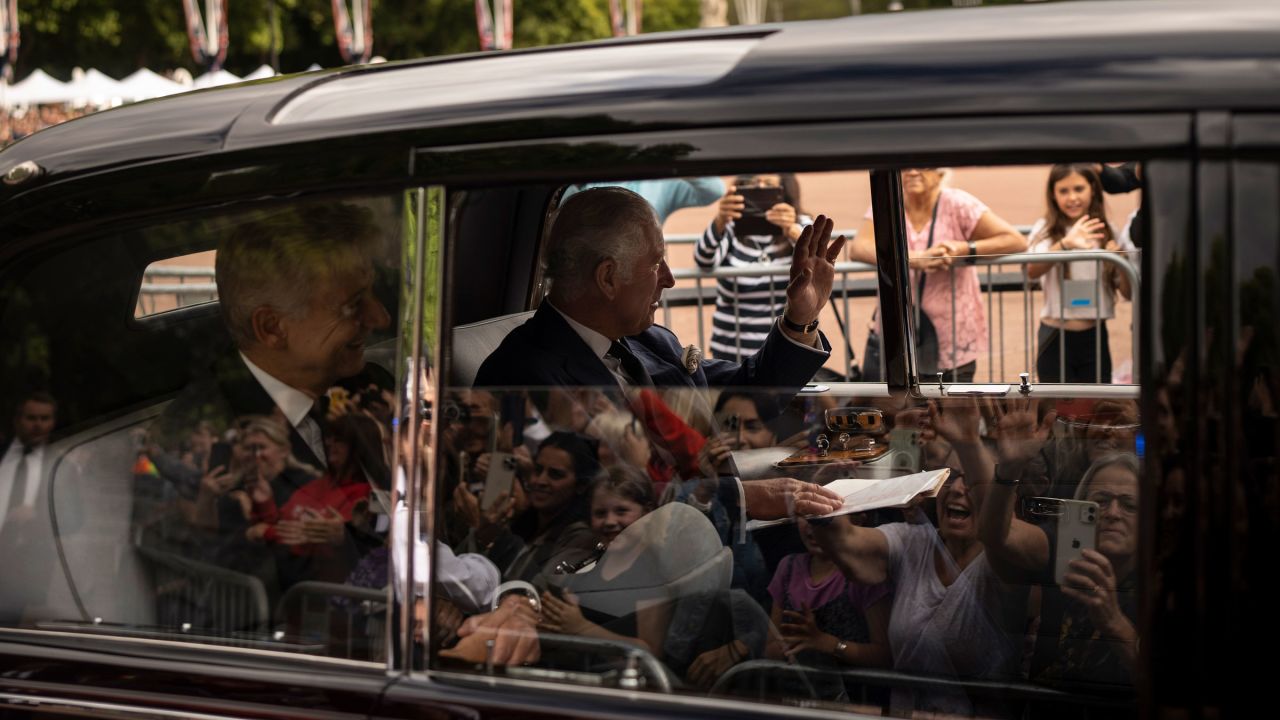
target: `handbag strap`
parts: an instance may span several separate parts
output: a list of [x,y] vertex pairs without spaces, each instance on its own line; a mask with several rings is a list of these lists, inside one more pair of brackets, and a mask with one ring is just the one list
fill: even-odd
[[[915,310],[915,315],[917,334],[920,326],[924,286],[927,275],[922,269],[918,277]],[[939,195],[933,206],[930,223],[928,239],[926,250],[931,249],[934,244],[935,233],[938,208],[941,202],[942,193],[939,189]]]

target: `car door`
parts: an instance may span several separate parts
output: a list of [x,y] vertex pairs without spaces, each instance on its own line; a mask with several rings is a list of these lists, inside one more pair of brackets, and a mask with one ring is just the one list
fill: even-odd
[[[0,323],[11,344],[3,396],[14,406],[16,439],[35,447],[5,467],[3,620],[0,624],[1,701],[5,716],[272,717],[284,712],[336,718],[366,718],[386,684],[395,656],[387,647],[391,591],[383,553],[390,512],[390,477],[381,477],[339,526],[337,544],[245,542],[246,516],[230,504],[202,518],[200,495],[220,483],[218,504],[252,485],[263,442],[277,435],[290,467],[314,479],[319,470],[298,460],[279,421],[249,406],[227,426],[210,414],[233,379],[219,367],[236,353],[219,310],[228,277],[217,273],[218,253],[243,250],[264,222],[276,226],[312,206],[333,224],[335,208],[378,233],[362,302],[378,308],[377,328],[359,341],[359,352],[387,378],[409,366],[396,357],[396,338],[413,323],[398,312],[419,291],[421,276],[399,271],[412,258],[423,191],[343,191],[327,197],[278,203],[251,201],[165,214],[121,207],[132,219],[104,218],[93,232],[46,232],[46,244],[19,237],[11,244]],[[333,392],[335,414],[355,413],[390,432],[396,405],[365,385]],[[281,585],[280,564],[314,561],[319,575],[306,571]],[[330,495],[301,515],[348,512]],[[307,241],[279,257],[291,267],[305,262]],[[258,291],[303,286],[275,275],[258,284]],[[349,533],[361,512],[370,519],[359,540]],[[41,435],[29,430],[42,414],[49,416]],[[326,267],[341,273],[335,254],[326,252]],[[245,433],[250,425],[264,430],[254,442]],[[242,562],[255,556],[273,566]]]
[[[1016,371],[1031,371],[1030,343],[1011,351],[1007,368],[993,362],[982,371],[991,381],[976,385],[920,376],[913,356],[916,331],[905,232],[893,219],[903,213],[898,173],[905,157],[915,166],[959,166],[965,173],[1044,168],[1044,163],[1095,159],[1140,160],[1146,172],[1142,207],[1149,217],[1150,254],[1188,241],[1184,221],[1193,143],[1191,118],[1177,113],[1148,115],[962,118],[814,124],[797,133],[795,127],[709,128],[672,137],[656,131],[600,138],[518,142],[480,148],[420,149],[416,165],[424,181],[435,180],[431,168],[446,168],[450,191],[441,240],[445,266],[455,269],[440,295],[440,326],[454,329],[439,339],[437,368],[457,363],[458,319],[470,322],[533,309],[540,298],[532,259],[540,256],[559,190],[570,185],[658,177],[706,176],[770,170],[823,173],[858,169],[862,203],[871,202],[876,240],[875,286],[880,301],[859,311],[865,324],[877,306],[886,380],[880,384],[832,383],[823,392],[838,405],[886,398],[922,409],[926,403],[963,409],[985,399],[1006,407],[1023,396]],[[520,703],[541,708],[554,698],[558,712],[670,712],[694,715],[730,702],[739,712],[769,714],[774,710],[756,703],[744,705],[720,691],[708,697],[663,673],[649,656],[636,656],[644,693],[613,685],[622,676],[588,670],[469,667],[444,662],[433,652],[390,690],[378,713],[393,717],[411,714],[415,701],[437,694],[490,706],[493,713]],[[1123,347],[1137,379],[1127,386],[1092,383],[1047,385],[1032,380],[1027,390],[1032,399],[1065,412],[1079,404],[1106,401],[1121,407],[1098,424],[1076,414],[1058,430],[1072,453],[1115,433],[1130,453],[1140,453],[1161,435],[1144,421],[1151,378],[1156,376],[1148,326],[1155,288],[1139,284]],[[474,271],[492,251],[467,227],[467,205],[494,194],[522,209],[517,225],[498,235],[496,256],[509,259],[495,277]],[[423,523],[441,539],[458,465],[431,451],[420,495],[427,511]],[[1143,527],[1143,558],[1149,558],[1151,517],[1159,497],[1148,469],[1141,474],[1141,515],[1123,520],[1134,534]],[[1133,627],[1145,629],[1151,617],[1140,598],[1149,597],[1150,565],[1136,566],[1127,601]],[[998,269],[978,285],[990,293],[1019,293],[1029,305],[1037,291],[1017,269],[1001,277]],[[467,405],[467,386],[448,371],[427,394],[436,409]],[[1123,683],[1100,695],[1071,696],[1072,707],[1084,712],[1098,704],[1132,708],[1137,691]],[[1052,686],[1018,684],[998,687],[1032,708],[1064,700]],[[498,288],[506,300],[477,316],[458,282]],[[875,675],[849,670],[845,674],[885,690],[919,684],[910,674]],[[842,371],[853,353],[841,353],[833,319],[820,323],[836,348],[830,364]],[[519,183],[493,177],[491,158],[521,169]],[[465,421],[506,422],[495,406]],[[1034,316],[1029,308],[1022,316],[1026,339],[1034,334]],[[779,697],[777,712],[795,712],[796,700]],[[501,686],[504,700],[490,704],[486,688]],[[689,295],[711,304],[714,297],[693,286]],[[838,227],[856,226],[864,205]],[[1036,259],[1017,256],[1007,262],[1024,266]],[[1136,276],[1136,256],[1124,257]],[[1149,260],[1140,261],[1144,280]],[[864,271],[850,264],[843,272]],[[962,684],[979,680],[965,675]]]

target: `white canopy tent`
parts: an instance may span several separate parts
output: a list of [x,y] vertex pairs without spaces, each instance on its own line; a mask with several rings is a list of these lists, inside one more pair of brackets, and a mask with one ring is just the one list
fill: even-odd
[[206,73],[195,78],[193,86],[197,89],[205,88],[240,82],[241,78],[223,69],[219,69],[218,71],[210,73]]
[[91,67],[66,86],[72,97],[70,102],[77,107],[90,106],[101,108],[120,104],[123,100],[120,83],[114,79]]
[[146,68],[141,68],[118,82],[120,95],[124,101],[129,102],[144,100],[183,92],[189,89],[181,84],[166,78]]
[[247,81],[264,79],[274,77],[278,74],[276,72],[269,64],[264,64],[242,78],[240,79]]
[[68,84],[57,80],[38,68],[21,81],[8,88],[4,96],[5,107],[16,107],[29,105],[67,103],[74,99]]

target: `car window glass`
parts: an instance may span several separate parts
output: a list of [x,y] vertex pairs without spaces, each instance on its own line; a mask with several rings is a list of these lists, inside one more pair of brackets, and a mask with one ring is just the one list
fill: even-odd
[[140,318],[163,313],[175,309],[214,302],[217,298],[217,288],[214,279],[214,261],[216,253],[208,251],[183,255],[154,262],[148,265],[144,271],[139,292],[135,317]]
[[[41,350],[26,354],[5,395],[17,412],[0,479],[5,504],[0,539],[7,559],[0,608],[5,625],[168,641],[184,641],[384,662],[386,655],[388,533],[392,508],[390,460],[395,403],[394,373],[404,371],[394,352],[403,294],[402,251],[417,205],[394,195],[303,200],[108,234],[36,259],[9,293],[3,317],[5,333]],[[167,257],[219,288],[218,312],[174,314],[163,322],[135,324],[132,304],[145,258]],[[50,279],[81,274],[77,302],[62,299]]]
[[[730,174],[693,207],[671,212],[657,232],[661,200],[640,182],[571,185],[547,199],[549,226],[484,238],[468,233],[468,217],[499,196],[513,205],[536,189],[508,188],[456,199],[455,262],[466,267],[468,254],[512,258],[523,243],[539,247],[540,272],[468,279],[520,300],[480,317],[454,299],[476,288],[446,288],[445,311],[455,318],[435,428],[437,555],[429,621],[418,640],[435,670],[698,698],[731,698],[846,711],[1034,716],[1068,706],[1074,714],[1132,703],[1136,605],[1136,505],[1140,497],[1142,430],[1136,400],[1100,391],[1069,400],[951,397],[930,401],[849,379],[835,307],[862,350],[875,323],[874,274],[875,252],[851,243],[829,271],[834,281],[809,347],[777,324],[784,306],[748,307],[772,302],[769,286],[730,295],[734,279],[768,276],[770,267],[746,251],[760,248],[732,236],[729,251],[715,246],[721,200],[749,183]],[[833,226],[865,239],[871,213],[866,173],[799,173],[806,214],[841,213]],[[1028,176],[1044,182],[1050,167],[984,170],[1024,226],[1043,213],[1044,192],[1028,193]],[[825,484],[853,511],[827,523],[791,522],[790,515],[822,509]],[[992,283],[993,295],[1015,307],[1027,303],[1020,283]],[[764,318],[759,346],[751,346],[748,319]],[[850,286],[866,277],[866,293],[840,293],[846,270]],[[1012,521],[1018,536],[999,539],[989,528]]]
[[910,274],[916,367],[921,383],[935,384],[940,371],[945,383],[1018,383],[1023,372],[1032,383],[1135,384],[1136,308],[1143,226],[1139,166],[1135,163],[1091,164],[986,168],[914,168],[901,170]]

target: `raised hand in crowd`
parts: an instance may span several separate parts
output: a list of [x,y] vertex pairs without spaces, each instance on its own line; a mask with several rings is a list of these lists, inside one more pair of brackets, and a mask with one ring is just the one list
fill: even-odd
[[239,480],[238,476],[231,473],[226,465],[220,465],[211,469],[203,475],[200,481],[200,490],[215,497],[220,496],[232,489]]
[[730,221],[740,219],[745,208],[744,196],[737,194],[737,186],[730,186],[725,194],[718,203],[718,213],[714,220],[716,234],[722,234]]
[[1077,220],[1061,241],[1063,249],[1070,250],[1087,250],[1100,248],[1105,237],[1106,237],[1104,220],[1084,215]]
[[930,440],[934,437],[943,439],[954,446],[977,443],[980,439],[980,414],[976,402],[964,402],[944,404],[934,401],[928,401],[928,420],[927,427],[931,435]]
[[1006,404],[992,403],[988,406],[988,418],[992,427],[991,432],[995,439],[998,463],[1019,472],[1025,464],[1037,456],[1049,439],[1057,416],[1055,411],[1048,412],[1043,419],[1037,421],[1036,401],[1028,399],[1010,401]]
[[519,492],[519,483],[515,482],[511,493],[505,492],[499,494],[489,508],[482,509],[479,499],[464,484],[460,484],[455,488],[453,496],[455,508],[462,516],[468,526],[477,530],[506,526],[515,514],[518,500],[515,494]]
[[704,477],[713,477],[724,474],[729,471],[732,453],[736,444],[730,438],[723,435],[715,435],[707,440],[699,451],[697,459],[699,469]]
[[787,203],[783,202],[773,205],[765,214],[766,220],[780,228],[783,236],[792,241],[799,237],[803,229],[798,223],[798,215],[795,207]]

